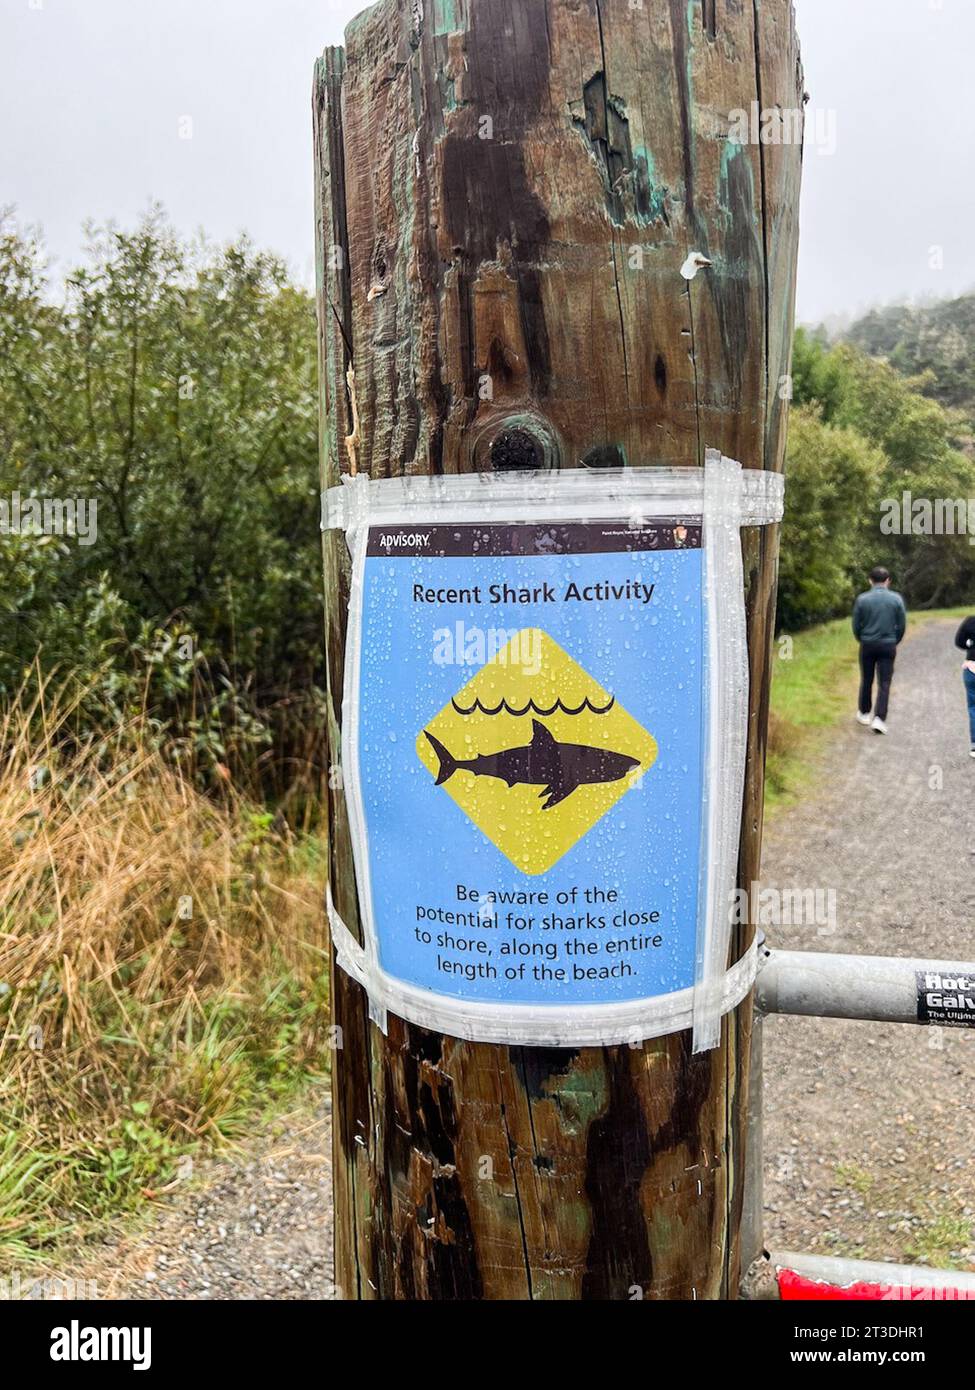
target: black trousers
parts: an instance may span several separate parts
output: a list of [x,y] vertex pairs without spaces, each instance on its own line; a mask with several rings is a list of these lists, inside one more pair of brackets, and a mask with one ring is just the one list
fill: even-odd
[[886,720],[896,653],[896,644],[884,642],[863,642],[860,647],[860,659],[861,681],[859,697],[859,708],[861,713],[868,714],[873,706],[873,688],[875,676],[877,681],[877,696],[874,714],[882,720]]

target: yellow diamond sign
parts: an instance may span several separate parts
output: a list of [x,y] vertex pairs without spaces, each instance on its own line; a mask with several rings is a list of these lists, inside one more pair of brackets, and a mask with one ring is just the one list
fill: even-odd
[[544,630],[528,628],[518,631],[417,735],[417,755],[440,787],[518,870],[532,876],[547,872],[647,773],[657,757],[657,741]]

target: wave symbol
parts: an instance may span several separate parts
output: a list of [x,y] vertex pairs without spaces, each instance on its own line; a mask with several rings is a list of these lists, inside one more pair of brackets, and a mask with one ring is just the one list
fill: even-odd
[[568,706],[559,698],[549,707],[541,707],[532,698],[521,708],[511,706],[504,698],[496,707],[488,708],[478,697],[471,706],[466,708],[458,704],[456,699],[452,699],[451,703],[454,710],[459,714],[466,717],[478,712],[491,717],[504,713],[516,717],[522,717],[530,713],[543,717],[548,717],[558,712],[571,716],[576,716],[586,710],[595,715],[607,714],[615,706],[615,696],[611,696],[608,703],[603,706],[597,706],[587,697],[575,708]]

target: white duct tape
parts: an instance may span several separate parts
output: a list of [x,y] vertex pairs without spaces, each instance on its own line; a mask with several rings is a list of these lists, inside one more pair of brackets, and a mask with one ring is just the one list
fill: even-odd
[[[755,979],[755,947],[727,970],[747,737],[748,673],[739,528],[781,520],[784,482],[779,475],[747,470],[709,450],[705,469],[648,469],[609,474],[583,470],[527,475],[484,474],[380,480],[352,477],[323,496],[323,526],[345,530],[352,559],[342,723],[343,783],[348,806],[363,936],[360,944],[337,914],[329,892],[328,911],[338,965],[367,989],[373,1018],[384,1028],[387,1010],[413,1023],[468,1040],[508,1044],[582,1047],[631,1043],[691,1028],[696,1052],[717,1045],[722,1017],[747,995]],[[555,1003],[470,997],[420,985],[382,960],[393,936],[387,927],[381,952],[374,900],[374,857],[362,766],[363,629],[367,555],[376,558],[376,537],[400,536],[403,528],[491,526],[515,529],[539,523],[586,527],[595,522],[621,522],[635,529],[676,517],[699,526],[701,531],[704,677],[700,742],[704,754],[693,974],[687,986],[644,997]],[[375,650],[364,653],[373,679],[376,675]],[[366,742],[366,754],[376,768],[376,747]],[[382,825],[374,832],[386,850]],[[368,621],[372,633],[377,617],[373,610]],[[417,858],[429,847],[417,843]],[[603,631],[603,647],[613,634]]]
[[703,510],[703,543],[705,590],[705,624],[709,671],[704,738],[708,770],[702,819],[701,888],[698,900],[700,917],[693,1024],[695,1052],[711,1049],[719,1043],[724,977],[730,942],[746,755],[749,681],[740,536],[743,470],[739,464],[709,450],[706,456]]
[[[429,520],[443,512],[458,523],[495,520],[514,522],[550,515],[554,505],[560,519],[607,517],[703,515],[706,475],[723,456],[709,449],[707,468],[648,468],[629,471],[559,470],[542,473],[480,473],[459,475],[405,476],[372,481],[365,475],[344,475],[341,484],[322,493],[322,529],[337,529],[353,533],[367,522]],[[740,526],[758,526],[781,521],[784,509],[784,476],[761,470],[746,470],[726,459],[740,479],[728,501]],[[722,489],[729,491],[727,480],[712,490],[712,512]]]
[[[420,1026],[468,1041],[527,1046],[582,1047],[633,1044],[692,1028],[694,1020],[695,987],[652,998],[630,1001],[625,1004],[574,1006],[576,1013],[567,1018],[565,1006],[499,1005],[449,1000],[387,975],[357,940],[338,914],[327,887],[326,902],[331,934],[339,967],[363,986],[370,1000],[370,1015],[385,1034],[387,1011]],[[756,976],[757,946],[754,940],[748,950],[722,977],[716,997],[719,1018],[736,1007],[749,994]]]

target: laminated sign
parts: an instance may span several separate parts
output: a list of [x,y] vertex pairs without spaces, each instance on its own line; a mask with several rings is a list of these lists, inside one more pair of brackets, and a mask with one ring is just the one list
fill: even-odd
[[387,1009],[417,1023],[472,1040],[573,1046],[638,1040],[692,1026],[698,1048],[715,1045],[722,1015],[745,995],[754,975],[753,954],[726,970],[744,765],[747,683],[739,526],[775,519],[781,510],[781,479],[710,456],[706,470],[643,470],[606,477],[587,472],[380,481],[353,479],[328,495],[327,521],[347,530],[353,565],[343,713],[343,780],[352,834],[363,937],[359,942],[329,906],[339,964],[363,982],[380,1024]]

